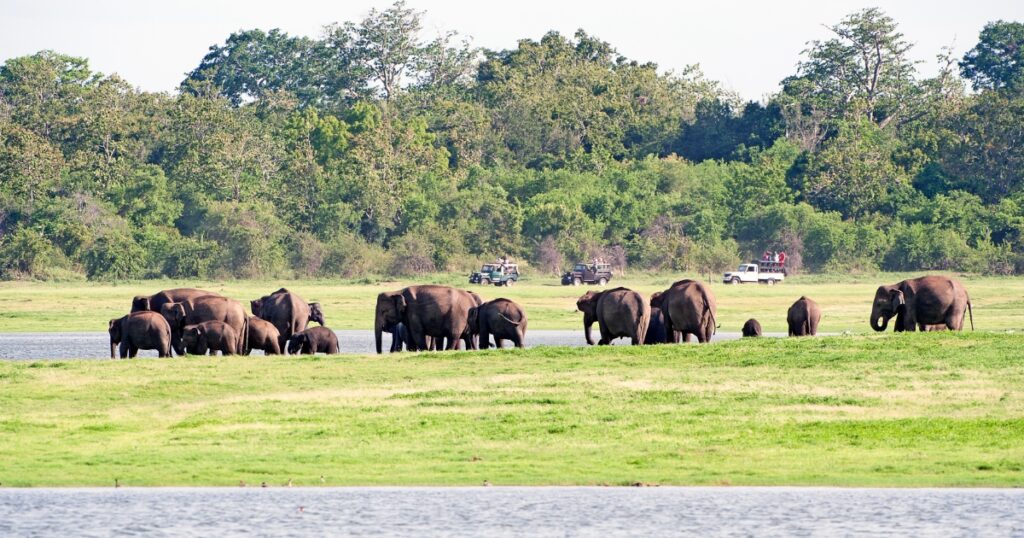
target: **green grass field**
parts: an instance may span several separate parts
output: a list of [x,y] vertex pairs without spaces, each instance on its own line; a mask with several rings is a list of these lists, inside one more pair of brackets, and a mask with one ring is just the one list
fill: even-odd
[[[650,484],[902,486],[1024,486],[1024,334],[918,333],[795,339],[760,339],[703,345],[540,349],[374,356],[213,358],[0,362],[0,485],[11,486],[133,485],[194,485],[283,484],[290,479],[297,485],[475,485],[487,480],[497,485]],[[779,290],[750,290],[774,296]]]
[[[133,296],[181,286],[194,286],[218,292],[239,300],[248,308],[248,301],[284,286],[298,293],[309,301],[319,301],[323,305],[328,326],[337,329],[372,329],[376,295],[381,291],[398,289],[414,282],[365,283],[334,281],[267,281],[189,282],[157,280],[121,284],[0,282],[0,332],[106,331],[108,319],[121,316],[129,310]],[[785,332],[785,314],[790,304],[803,294],[815,299],[823,308],[822,333],[869,332],[870,303],[878,284],[895,282],[913,275],[882,274],[856,277],[797,277],[774,287],[752,285],[729,286],[716,281],[710,282],[716,296],[722,332],[738,332],[746,318],[757,317],[768,332]],[[523,304],[529,316],[531,329],[565,329],[582,327],[582,314],[575,309],[575,300],[590,287],[560,286],[556,279],[536,277],[511,288],[470,286],[463,275],[438,275],[420,281],[448,284],[475,290],[486,299],[507,297]],[[1024,278],[969,277],[960,277],[971,295],[975,308],[975,324],[979,330],[1024,329]],[[630,287],[648,295],[687,275],[628,275],[617,279],[612,284]]]

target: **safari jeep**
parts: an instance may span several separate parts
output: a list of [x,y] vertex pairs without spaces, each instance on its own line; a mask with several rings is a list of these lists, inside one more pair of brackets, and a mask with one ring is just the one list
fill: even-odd
[[729,284],[752,283],[759,283],[772,285],[785,279],[785,269],[781,263],[769,261],[756,261],[746,264],[741,264],[735,271],[723,273],[723,283]]
[[561,281],[563,285],[572,285],[577,286],[583,284],[595,284],[603,286],[612,278],[612,274],[610,264],[604,263],[589,264],[577,263],[572,270],[565,273],[562,277]]
[[513,286],[519,279],[518,265],[514,263],[505,263],[504,267],[500,264],[484,264],[479,272],[474,273],[470,276],[469,283],[488,285],[492,283],[497,286]]

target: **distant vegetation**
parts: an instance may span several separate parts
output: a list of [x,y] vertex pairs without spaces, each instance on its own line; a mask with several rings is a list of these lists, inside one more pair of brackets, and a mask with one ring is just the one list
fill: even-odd
[[316,39],[263,30],[239,31],[211,48],[173,95],[138,91],[126,80],[92,71],[85,59],[48,51],[8,60],[0,69],[0,277],[43,279],[334,277],[457,270],[504,253],[546,272],[595,255],[644,270],[712,271],[767,249],[787,251],[793,269],[810,271],[947,269],[1003,275],[1024,272],[1024,23],[997,21],[984,26],[976,44],[961,59],[942,52],[936,78],[921,78],[895,21],[876,8],[856,12],[834,24],[829,40],[810,42],[779,93],[762,102],[744,102],[693,67],[677,73],[662,73],[655,65],[622,57],[612,45],[584,32],[522,40],[513,50],[478,50],[453,32],[424,41],[420,14],[399,2],[360,21],[329,25]]

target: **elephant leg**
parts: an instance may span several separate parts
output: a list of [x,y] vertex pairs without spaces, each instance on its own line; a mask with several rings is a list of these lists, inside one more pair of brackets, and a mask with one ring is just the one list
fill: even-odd
[[129,347],[129,358],[136,358],[139,350],[139,348],[133,345]]
[[128,353],[129,347],[127,340],[122,340],[122,341],[119,347],[119,358],[123,359],[128,357]]

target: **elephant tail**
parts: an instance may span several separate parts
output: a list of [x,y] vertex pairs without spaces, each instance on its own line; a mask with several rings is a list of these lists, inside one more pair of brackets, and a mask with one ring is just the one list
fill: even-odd
[[248,355],[251,350],[249,346],[249,318],[244,316],[241,333],[239,337],[238,353],[242,355]]
[[500,317],[508,323],[515,326],[518,326],[522,324],[522,321],[514,321],[508,317],[503,313],[499,311],[498,313]]
[[971,328],[972,332],[975,330],[973,321],[973,317],[972,304],[968,299],[967,304],[967,306],[970,317]]

